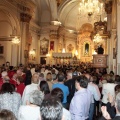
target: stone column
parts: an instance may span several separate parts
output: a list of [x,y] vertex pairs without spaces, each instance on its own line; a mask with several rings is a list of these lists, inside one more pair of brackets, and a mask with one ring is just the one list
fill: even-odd
[[112,70],[113,70],[113,34],[111,28],[112,30],[111,26],[111,22],[112,18],[111,20],[112,8],[112,1],[108,1],[105,5],[105,10],[107,14],[107,21],[108,19],[107,24],[107,31],[111,33],[111,38],[107,38],[108,44],[108,72]]
[[28,14],[24,13],[20,13],[21,27],[21,41],[20,56],[20,63],[25,64],[29,63],[28,62],[29,54],[29,26],[31,18],[32,17]]
[[117,4],[117,74],[119,74],[120,76],[120,21],[119,23],[120,17],[120,13],[119,15],[120,8],[120,4]]

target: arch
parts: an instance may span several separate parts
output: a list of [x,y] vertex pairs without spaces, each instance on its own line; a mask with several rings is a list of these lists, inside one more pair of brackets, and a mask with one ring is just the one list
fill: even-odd
[[[7,5],[7,7],[3,5],[0,5],[0,11],[4,13],[8,19],[7,22],[8,20],[10,24],[12,27],[12,31],[15,27],[17,30],[17,35],[20,35],[21,34],[20,29],[20,23],[18,13],[19,15],[18,11],[10,9]],[[16,7],[16,9],[17,9],[17,8]]]

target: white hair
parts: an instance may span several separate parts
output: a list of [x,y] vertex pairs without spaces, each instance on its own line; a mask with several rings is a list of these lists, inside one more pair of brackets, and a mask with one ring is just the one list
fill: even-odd
[[40,106],[44,98],[44,94],[40,91],[39,90],[35,90],[31,92],[30,95],[29,102],[35,105],[36,105]]
[[5,71],[4,71],[1,73],[2,77],[2,78],[8,75],[9,74]]

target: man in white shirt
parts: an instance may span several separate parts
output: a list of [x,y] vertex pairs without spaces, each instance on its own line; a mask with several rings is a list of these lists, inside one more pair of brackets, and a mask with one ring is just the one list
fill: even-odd
[[[98,86],[96,84],[93,83],[93,77],[88,74],[85,74],[85,75],[88,78],[88,81],[89,81],[88,86],[87,88],[91,93],[92,94],[92,102],[90,106],[90,111],[89,111],[89,120],[93,120],[93,114],[96,113],[94,112],[95,111],[94,108],[95,108],[95,101],[99,101],[101,96],[100,93]],[[94,101],[94,100],[96,100]]]
[[32,83],[31,84],[26,86],[23,93],[22,100],[22,105],[26,105],[26,102],[29,101],[30,93],[34,90],[38,90],[39,89],[38,85],[39,79],[39,74],[38,73],[34,73],[32,77]]

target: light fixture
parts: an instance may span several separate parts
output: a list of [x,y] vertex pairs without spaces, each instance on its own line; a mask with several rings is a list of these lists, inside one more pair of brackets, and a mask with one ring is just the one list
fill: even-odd
[[96,55],[97,53],[94,49],[93,55]]
[[47,55],[46,53],[46,57],[50,57],[49,51]]
[[96,15],[101,14],[102,14],[103,10],[103,3],[100,3],[99,0],[81,0],[79,10],[79,15],[81,16],[88,15],[88,17],[90,17],[94,14],[98,14]]
[[12,43],[17,44],[21,43],[20,42],[19,38],[16,36],[12,39]]
[[98,34],[97,33],[94,37],[93,41],[97,43],[101,42],[102,41],[102,37]]
[[63,48],[62,51],[62,53],[65,53],[65,48]]
[[35,55],[35,50],[30,50],[29,54],[31,55]]
[[75,53],[76,57],[78,55],[78,51],[76,49]]

